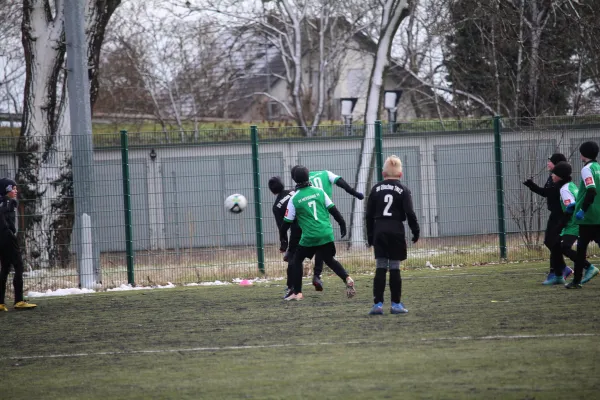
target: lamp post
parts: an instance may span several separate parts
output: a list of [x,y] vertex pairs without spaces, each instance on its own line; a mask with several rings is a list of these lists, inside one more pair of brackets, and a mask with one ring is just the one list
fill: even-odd
[[384,107],[388,112],[388,121],[390,128],[390,133],[395,133],[396,129],[396,113],[398,104],[402,94],[402,90],[385,90],[384,93]]
[[345,127],[345,136],[352,136],[352,113],[358,99],[356,98],[340,98],[341,106],[341,113]]

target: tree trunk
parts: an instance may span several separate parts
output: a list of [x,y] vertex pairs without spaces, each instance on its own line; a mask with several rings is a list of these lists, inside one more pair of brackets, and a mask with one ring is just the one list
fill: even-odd
[[[23,114],[20,138],[17,148],[19,164],[17,174],[23,204],[25,226],[23,232],[25,261],[32,268],[67,266],[70,262],[70,244],[74,218],[71,136],[69,125],[70,120],[66,87],[65,61],[64,4],[62,0],[56,0],[54,16],[47,0],[23,0],[22,38],[26,67]],[[91,94],[91,101],[95,100],[97,93],[97,69],[100,49],[106,24],[120,0],[88,0],[86,11],[86,27],[90,65],[90,79],[94,88]]]
[[[377,49],[371,73],[365,115],[365,132],[362,144],[360,158],[356,178],[356,190],[361,193],[366,193],[368,181],[373,169],[375,138],[374,125],[379,116],[384,78],[389,63],[392,41],[403,18],[407,16],[408,6],[408,0],[385,0],[381,26]],[[352,213],[350,231],[351,247],[364,246],[363,212],[364,202],[353,199]]]

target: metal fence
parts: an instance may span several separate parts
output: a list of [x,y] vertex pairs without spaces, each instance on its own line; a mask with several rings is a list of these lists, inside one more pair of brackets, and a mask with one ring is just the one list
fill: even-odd
[[[583,140],[600,140],[600,125],[593,120],[566,118],[526,120],[489,119],[388,125],[319,127],[309,137],[298,127],[236,129],[188,132],[119,133],[93,136],[93,176],[82,176],[75,170],[69,179],[70,136],[42,146],[17,138],[0,138],[0,173],[17,177],[21,190],[20,236],[28,265],[26,284],[31,291],[93,285],[109,288],[126,283],[149,285],[171,282],[180,284],[258,276],[260,268],[269,277],[284,276],[286,265],[279,254],[276,228],[271,209],[274,198],[266,185],[271,176],[279,175],[291,189],[290,168],[300,163],[312,170],[330,170],[355,186],[365,131],[375,135],[371,164],[365,166],[372,186],[386,157],[396,153],[404,163],[404,183],[411,189],[423,239],[410,247],[406,267],[479,264],[492,262],[543,259],[548,256],[541,242],[547,212],[544,199],[532,193],[520,183],[531,175],[542,186],[547,178],[546,159],[554,152],[563,152],[573,164],[575,176],[582,166],[576,149]],[[363,244],[340,239],[335,221],[338,258],[351,273],[373,270],[372,252]],[[349,224],[363,217],[363,201],[353,219],[353,205],[356,200],[336,186],[332,198]],[[228,213],[222,203],[231,193],[242,193],[250,202],[242,214]],[[87,182],[93,207],[88,220],[77,213],[82,191],[73,190]],[[362,239],[362,232],[353,229],[352,237]]]

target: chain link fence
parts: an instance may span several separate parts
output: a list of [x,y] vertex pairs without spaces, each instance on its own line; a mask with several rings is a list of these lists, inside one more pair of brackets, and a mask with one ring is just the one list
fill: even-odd
[[[300,163],[312,170],[328,170],[342,177],[354,188],[364,176],[367,193],[377,180],[382,161],[391,154],[399,155],[404,165],[404,183],[411,189],[423,239],[410,247],[405,267],[464,265],[545,259],[549,256],[542,243],[547,213],[545,200],[529,191],[521,182],[530,177],[542,187],[548,177],[546,161],[553,152],[563,152],[574,166],[574,181],[581,166],[577,149],[584,140],[600,140],[600,124],[589,118],[564,117],[529,120],[486,119],[343,126],[320,126],[310,130],[293,127],[164,132],[125,132],[93,135],[92,176],[83,176],[70,169],[73,152],[70,136],[43,141],[11,137],[0,138],[0,173],[17,178],[20,190],[19,236],[26,256],[26,288],[37,291],[82,286],[109,288],[128,283],[139,285],[189,284],[258,276],[262,270],[270,278],[285,276],[286,264],[278,250],[278,237],[271,209],[275,198],[266,185],[271,176],[281,176],[288,189],[293,187],[289,169]],[[366,248],[361,222],[366,201],[358,201],[336,186],[332,198],[350,227],[351,237],[342,239],[334,221],[339,260],[352,273],[373,271],[372,251]],[[229,213],[223,205],[224,199],[235,192],[248,198],[248,207],[240,214]],[[77,185],[90,184],[91,215],[80,215]],[[306,271],[312,270],[307,260]]]

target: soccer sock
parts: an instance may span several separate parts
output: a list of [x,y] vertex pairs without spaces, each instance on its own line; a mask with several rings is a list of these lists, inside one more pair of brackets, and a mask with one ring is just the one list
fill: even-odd
[[373,296],[374,294],[374,305],[380,302],[383,303],[384,299],[384,294],[386,282],[386,277],[387,269],[381,268],[377,268],[374,279]]
[[393,303],[400,303],[401,299],[401,293],[402,283],[400,271],[399,269],[390,269],[390,278],[389,285],[391,293],[391,298]]

